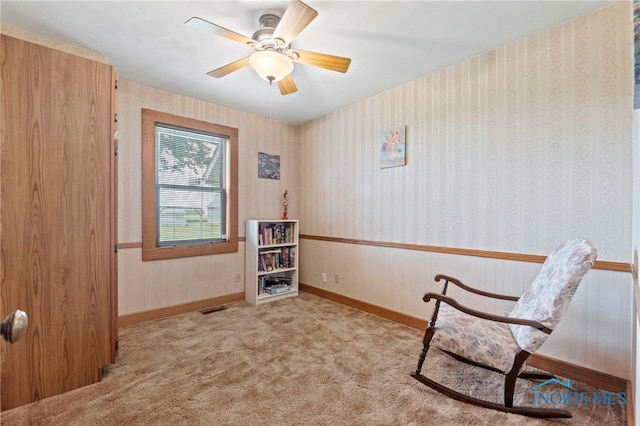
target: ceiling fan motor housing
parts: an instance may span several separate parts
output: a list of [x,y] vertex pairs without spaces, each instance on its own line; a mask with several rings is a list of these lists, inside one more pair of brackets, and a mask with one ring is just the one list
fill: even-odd
[[261,44],[265,49],[270,48],[279,48],[285,46],[276,46],[276,42],[272,38],[273,33],[275,29],[280,21],[280,17],[274,14],[265,14],[260,17],[259,21],[260,29],[253,33],[252,38],[254,40]]

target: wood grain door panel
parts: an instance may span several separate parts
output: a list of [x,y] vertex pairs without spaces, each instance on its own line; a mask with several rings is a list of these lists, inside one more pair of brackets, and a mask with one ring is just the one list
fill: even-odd
[[112,357],[112,216],[111,199],[113,140],[111,117],[112,67],[7,36],[2,35],[1,56],[2,109],[0,167],[0,190],[1,318],[16,309],[23,309],[29,315],[29,328],[24,338],[12,345],[2,341],[1,408],[8,409],[96,382],[99,378],[99,368],[111,363]]

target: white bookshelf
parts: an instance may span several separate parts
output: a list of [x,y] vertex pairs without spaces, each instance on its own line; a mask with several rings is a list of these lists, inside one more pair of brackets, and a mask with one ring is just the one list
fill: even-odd
[[299,233],[298,220],[248,220],[246,224],[246,237],[245,284],[245,297],[248,302],[255,305],[293,296],[298,295]]

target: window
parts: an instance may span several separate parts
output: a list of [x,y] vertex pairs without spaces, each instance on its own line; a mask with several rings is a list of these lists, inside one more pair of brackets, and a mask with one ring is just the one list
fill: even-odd
[[149,110],[142,109],[143,176],[142,180],[143,202],[143,260],[152,260],[234,252],[238,252],[237,220],[237,129]]

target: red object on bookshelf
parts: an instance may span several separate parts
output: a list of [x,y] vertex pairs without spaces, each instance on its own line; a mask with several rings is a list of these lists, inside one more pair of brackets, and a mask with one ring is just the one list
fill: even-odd
[[288,217],[287,211],[288,207],[288,199],[289,193],[288,195],[288,190],[285,189],[284,193],[282,194],[283,214],[282,219],[287,221]]

